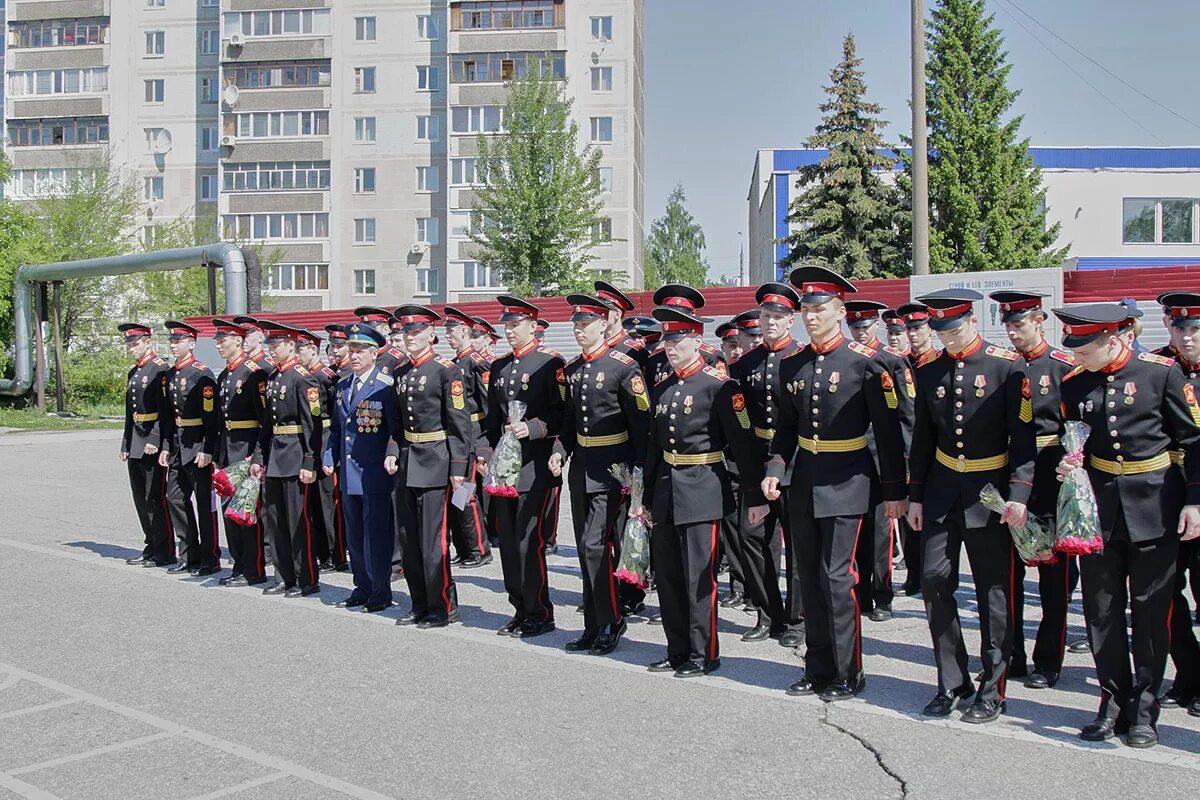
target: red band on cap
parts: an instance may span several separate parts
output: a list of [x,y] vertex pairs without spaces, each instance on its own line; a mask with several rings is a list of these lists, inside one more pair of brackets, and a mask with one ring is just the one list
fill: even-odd
[[385,322],[389,321],[389,315],[383,314],[366,314],[361,317],[363,322]]
[[428,324],[434,322],[434,318],[426,315],[406,315],[399,318],[399,321],[403,324]]
[[609,309],[603,306],[597,305],[578,305],[574,307],[575,312],[582,313],[600,315],[606,315]]
[[934,308],[930,308],[930,315],[939,319],[946,319],[956,317],[971,311],[974,303],[968,302],[942,309]]
[[803,290],[805,294],[829,294],[840,298],[844,298],[844,288],[837,284],[829,283],[812,282],[814,283],[804,283]]
[[1200,307],[1173,307],[1169,309],[1169,315],[1174,319],[1190,318],[1195,317],[1200,317]]
[[873,319],[879,316],[879,311],[876,309],[868,309],[866,310],[859,310],[850,312],[850,318],[856,320]]
[[[600,297],[612,300],[614,302],[622,309],[633,309],[626,299],[612,292],[601,290],[595,294]],[[603,310],[607,312],[608,308]]]
[[504,314],[511,314],[530,317],[536,319],[538,315],[536,310],[520,307],[510,307],[506,306],[502,308]]
[[679,296],[672,296],[664,299],[662,304],[665,306],[677,306],[686,308],[691,310],[695,310],[696,306],[691,298]]
[[745,320],[741,320],[736,323],[739,328],[751,328],[760,327],[760,320],[754,319],[749,319]]
[[1085,336],[1098,334],[1107,332],[1112,333],[1118,330],[1123,322],[1107,322],[1105,323],[1092,323],[1077,325],[1064,325],[1064,333],[1068,335],[1077,336]]
[[243,328],[229,325],[216,325],[214,331],[214,335],[234,335],[243,336]]
[[344,340],[349,339],[347,335],[344,331],[340,330],[334,330],[328,332],[328,336],[330,340]]
[[929,319],[929,313],[925,311],[914,311],[902,316],[906,322],[923,322]]
[[1041,298],[1029,298],[1007,303],[1001,303],[1000,306],[1001,311],[1006,313],[1041,307]]
[[789,297],[777,294],[768,294],[763,296],[761,303],[772,303],[785,306],[794,309],[794,301]]
[[731,330],[727,330],[721,335],[721,339],[736,338],[738,334],[737,330]]
[[704,326],[700,323],[696,323],[684,321],[665,321],[661,323],[661,328],[663,333],[681,332],[696,333],[702,333]]
[[179,327],[169,328],[169,335],[182,335],[194,337],[195,335],[194,331],[186,328]]

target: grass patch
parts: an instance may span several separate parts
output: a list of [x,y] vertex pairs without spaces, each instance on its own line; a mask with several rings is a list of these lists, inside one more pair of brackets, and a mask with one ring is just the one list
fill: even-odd
[[[0,406],[0,428],[14,428],[24,430],[75,430],[98,429],[119,429],[123,427],[123,409],[98,406],[85,409],[75,416],[61,417],[53,413],[39,414],[35,408],[17,408]],[[115,419],[107,419],[103,417],[115,417]]]

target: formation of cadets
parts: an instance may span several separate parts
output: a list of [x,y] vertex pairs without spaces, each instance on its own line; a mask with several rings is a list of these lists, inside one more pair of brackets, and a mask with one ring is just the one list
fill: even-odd
[[[564,472],[582,579],[584,628],[565,649],[604,656],[619,646],[629,615],[644,611],[644,592],[614,578],[625,519],[650,512],[652,569],[667,650],[648,669],[690,678],[720,668],[717,606],[749,609],[756,623],[740,638],[805,648],[805,669],[785,691],[833,702],[863,692],[862,620],[889,621],[894,594],[923,597],[938,680],[923,714],[985,724],[1004,713],[1009,677],[1034,690],[1055,686],[1063,667],[1069,598],[1081,587],[1088,637],[1071,648],[1093,653],[1102,697],[1096,719],[1079,732],[1089,742],[1121,735],[1130,747],[1153,746],[1162,707],[1183,707],[1200,717],[1200,655],[1184,590],[1200,526],[1200,293],[1170,292],[1159,297],[1172,345],[1148,354],[1134,341],[1136,306],[1108,303],[1052,309],[1063,324],[1065,351],[1047,344],[1042,294],[993,291],[1012,349],[982,339],[972,307],[983,296],[966,289],[939,290],[893,310],[857,295],[853,283],[820,266],[804,266],[756,291],[756,306],[717,328],[720,349],[704,343],[703,293],[681,284],[659,288],[651,317],[633,316],[632,300],[608,282],[566,298],[581,355],[569,361],[541,343],[543,309],[518,297],[500,296],[507,353],[495,358],[496,327],[455,307],[356,308],[359,322],[325,328],[331,364],[320,361],[320,335],[248,316],[213,320],[215,345],[226,363],[219,375],[193,358],[197,329],[167,321],[170,361],[155,355],[149,326],[121,324],[132,359],[122,453],[146,542],[131,563],[206,576],[221,570],[212,470],[243,461],[264,481],[257,524],[224,523],[233,573],[220,582],[290,597],[317,594],[322,570],[351,571],[354,589],[341,606],[377,613],[393,604],[392,582],[403,576],[412,606],[397,624],[436,629],[460,620],[453,570],[491,564],[497,547],[512,616],[496,633],[526,639],[556,630],[548,577]],[[1020,527],[1030,514],[1053,521],[1061,478],[1084,468],[1097,493],[1104,552],[1035,567],[1042,616],[1031,649],[1023,636],[1024,577],[1006,522]],[[975,587],[983,669],[972,676],[955,597],[964,549]],[[482,491],[491,453],[506,432],[520,442],[520,465],[512,497]],[[610,466],[643,467],[645,508],[632,508]],[[1060,439],[1065,419],[1091,425],[1083,460],[1067,458]],[[979,491],[990,482],[1007,497],[1002,515],[983,507]],[[434,354],[439,324],[455,353],[453,360]],[[894,590],[891,570],[901,549],[908,578]],[[1177,673],[1172,688],[1162,687],[1168,653]],[[728,572],[729,593],[717,595],[722,563]],[[797,315],[810,341],[791,338]],[[509,418],[517,401],[526,407],[522,419]]]

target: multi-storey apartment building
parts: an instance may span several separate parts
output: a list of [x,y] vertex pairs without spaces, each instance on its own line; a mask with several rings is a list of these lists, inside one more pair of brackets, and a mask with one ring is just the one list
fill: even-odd
[[179,217],[206,217],[215,213],[217,196],[219,53],[219,0],[9,0],[6,7],[5,110],[6,149],[14,174],[6,190],[11,197],[31,197],[59,188],[72,171],[107,160],[124,176],[138,182],[144,203],[143,234],[152,238],[156,227]]

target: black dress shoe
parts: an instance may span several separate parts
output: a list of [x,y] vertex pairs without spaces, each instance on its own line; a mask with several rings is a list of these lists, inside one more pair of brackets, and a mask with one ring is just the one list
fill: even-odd
[[1177,684],[1173,684],[1167,692],[1159,697],[1159,703],[1160,707],[1165,709],[1184,708],[1188,707],[1195,698],[1194,693],[1190,690]]
[[525,639],[533,638],[555,631],[556,627],[554,622],[551,620],[539,624],[537,623],[526,622],[521,625],[519,633],[515,634],[520,638]]
[[1036,689],[1046,689],[1054,687],[1058,683],[1059,676],[1059,672],[1045,671],[1036,669],[1025,679],[1024,684],[1027,688]]
[[975,692],[974,685],[967,684],[948,692],[940,691],[922,710],[923,716],[938,717],[948,717],[960,702],[967,700],[974,696]]
[[151,560],[140,564],[144,568],[168,568],[172,566],[177,562],[170,561]]
[[1195,717],[1200,717],[1200,699],[1195,699],[1188,707],[1188,714]]
[[176,574],[190,571],[193,567],[189,566],[184,562],[178,562],[167,568],[167,573]]
[[482,567],[493,562],[494,558],[492,554],[489,553],[485,555],[474,555],[466,557],[462,560],[460,566],[465,569],[470,569]]
[[868,616],[871,621],[878,622],[888,621],[893,619],[893,613],[890,607],[886,606],[877,606]]
[[1091,652],[1090,644],[1087,639],[1081,639],[1070,643],[1067,648],[1067,652],[1074,654],[1085,654]]
[[332,563],[330,559],[322,559],[318,564],[318,570],[321,572],[327,572],[332,571],[333,567]]
[[125,563],[129,565],[142,565],[153,560],[152,556],[144,554],[142,555],[125,559]]
[[347,562],[341,562],[333,566],[333,570],[336,572],[345,573],[351,571],[351,565]]
[[519,633],[522,623],[520,619],[514,617],[499,629],[497,630],[497,634],[503,636],[514,636]]
[[819,696],[821,700],[828,703],[852,698],[861,692],[865,687],[865,679],[860,678],[855,682],[840,680],[833,682],[820,692]]
[[720,658],[702,663],[690,660],[679,666],[675,671],[675,677],[682,678],[690,678],[703,676],[719,669],[720,665]]
[[385,610],[389,608],[393,605],[391,602],[385,602],[383,603],[369,604],[365,606],[365,613],[377,613]]
[[607,625],[601,630],[589,652],[593,655],[608,655],[615,650],[627,628],[626,622],[622,618],[618,623]]
[[322,589],[321,585],[318,583],[309,586],[301,587],[299,594],[303,597],[319,594]]
[[800,626],[788,628],[779,639],[779,645],[790,648],[797,648],[804,644],[805,640],[804,626]]
[[1152,747],[1158,744],[1158,737],[1156,729],[1153,725],[1145,724],[1136,724],[1129,727],[1128,733],[1125,741],[1128,746],[1139,749],[1143,749]]
[[564,648],[567,652],[588,652],[596,641],[596,637],[586,633],[568,642]]
[[207,576],[221,572],[221,567],[218,565],[211,565],[209,566],[203,566],[196,570],[193,574],[200,576]]
[[1094,720],[1080,729],[1079,738],[1085,741],[1094,742],[1101,742],[1113,738],[1116,734],[1116,729],[1118,724],[1116,720],[1105,716],[1099,716]]
[[651,672],[667,672],[674,671],[676,667],[669,657],[667,657],[649,664],[647,669]]
[[446,618],[438,617],[427,617],[418,622],[417,627],[420,630],[424,630],[436,628],[443,628],[460,621],[459,613],[456,608]]
[[223,585],[229,587],[243,587],[251,585],[249,581],[243,576],[236,576],[223,579],[219,582]]
[[646,607],[645,603],[640,601],[629,603],[623,603],[620,608],[622,616],[635,616],[641,614],[645,611]]
[[291,588],[280,582],[272,585],[264,589],[262,593],[265,595],[281,595],[286,593]]
[[395,624],[398,626],[412,626],[416,625],[420,622],[421,618],[417,613],[409,611],[410,612],[398,618]]
[[295,586],[286,590],[283,594],[284,598],[297,598],[302,596],[303,588]]
[[1024,662],[1010,664],[1007,673],[1007,678],[1022,679],[1029,675],[1028,664],[1025,662]]
[[1006,701],[992,700],[978,700],[962,714],[962,722],[974,724],[981,724],[993,722],[1006,710]]
[[364,606],[367,604],[366,598],[355,597],[353,595],[348,598],[335,604],[337,607],[351,609]]
[[913,583],[912,584],[905,582],[895,593],[902,596],[913,597],[918,596],[922,593],[919,584]]
[[745,601],[744,595],[740,592],[732,592],[720,601],[719,605],[724,608],[730,608],[742,605]]
[[746,642],[753,642],[765,640],[769,638],[771,631],[769,625],[760,622],[753,628],[749,630],[741,636],[741,641]]
[[824,691],[828,684],[824,681],[812,679],[805,673],[801,678],[792,684],[785,690],[787,695],[794,696],[807,696],[816,695]]

